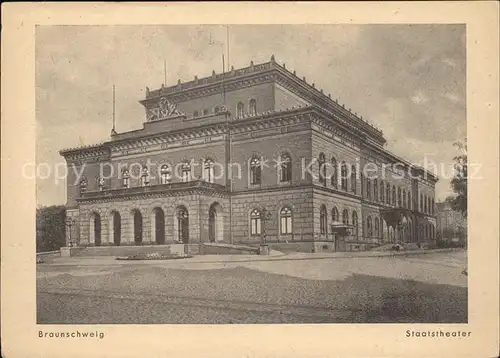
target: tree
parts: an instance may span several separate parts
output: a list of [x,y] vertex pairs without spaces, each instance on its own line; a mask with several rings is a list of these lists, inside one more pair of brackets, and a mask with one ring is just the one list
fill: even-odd
[[454,145],[458,148],[459,154],[453,158],[455,162],[454,166],[455,174],[450,183],[451,186],[456,196],[450,198],[449,201],[453,210],[460,212],[463,216],[467,216],[467,143],[465,138],[464,142],[455,142]]
[[66,211],[64,206],[51,206],[49,207],[41,207],[37,208],[36,219],[36,251],[39,252],[59,250],[60,247],[65,246],[65,234],[66,228],[65,224],[66,216]]

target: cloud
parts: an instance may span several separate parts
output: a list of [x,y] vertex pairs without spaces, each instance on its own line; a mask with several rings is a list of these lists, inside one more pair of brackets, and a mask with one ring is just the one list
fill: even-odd
[[415,93],[411,98],[412,102],[416,104],[424,104],[428,102],[429,100],[429,99],[425,94],[423,91],[420,90],[416,92]]
[[443,96],[451,102],[453,103],[457,103],[461,102],[461,101],[460,97],[456,94],[454,93],[446,92]]
[[457,66],[456,61],[450,58],[445,58],[441,61],[445,64],[453,68],[455,68]]

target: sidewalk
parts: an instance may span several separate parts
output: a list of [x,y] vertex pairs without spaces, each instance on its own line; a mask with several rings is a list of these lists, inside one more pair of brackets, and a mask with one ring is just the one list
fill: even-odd
[[254,255],[199,255],[184,259],[170,260],[116,260],[116,256],[77,257],[63,257],[55,258],[49,263],[40,264],[47,266],[109,266],[138,265],[156,265],[177,263],[186,264],[219,263],[273,261],[281,261],[304,260],[357,258],[400,256],[419,255],[443,252],[452,252],[463,251],[463,249],[436,249],[434,250],[425,250],[403,251],[398,252],[388,251],[383,252],[377,251],[347,252],[335,252],[305,253],[297,252],[286,254],[278,251],[272,250],[268,256]]

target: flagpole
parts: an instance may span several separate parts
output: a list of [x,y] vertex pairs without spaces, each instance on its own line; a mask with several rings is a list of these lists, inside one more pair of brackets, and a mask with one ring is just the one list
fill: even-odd
[[113,83],[113,87],[112,94],[113,92],[112,103],[112,132],[111,130],[112,135],[116,134],[115,127],[115,86]]
[[226,104],[226,94],[224,81],[225,77],[225,61],[224,54],[222,54],[222,82],[221,80],[222,87],[223,97],[223,101],[224,107]]
[[230,66],[229,47],[229,25],[226,25],[226,38],[227,56],[227,61],[228,65],[227,67],[229,70]]
[[166,59],[164,59],[164,85],[167,86],[167,78],[166,63]]

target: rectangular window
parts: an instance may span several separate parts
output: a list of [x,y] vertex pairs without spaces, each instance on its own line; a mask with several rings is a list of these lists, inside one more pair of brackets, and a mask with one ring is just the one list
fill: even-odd
[[161,183],[163,184],[167,184],[171,182],[171,177],[170,173],[166,172],[168,173],[162,173],[161,176]]
[[214,170],[212,166],[208,167],[205,167],[204,171],[204,175],[203,177],[205,181],[212,183],[214,182]]
[[292,218],[290,217],[283,217],[282,216],[280,225],[281,227],[281,234],[291,234],[292,232],[292,227],[291,229],[292,223]]
[[251,235],[260,235],[261,233],[261,222],[260,218],[252,218],[251,221]]

